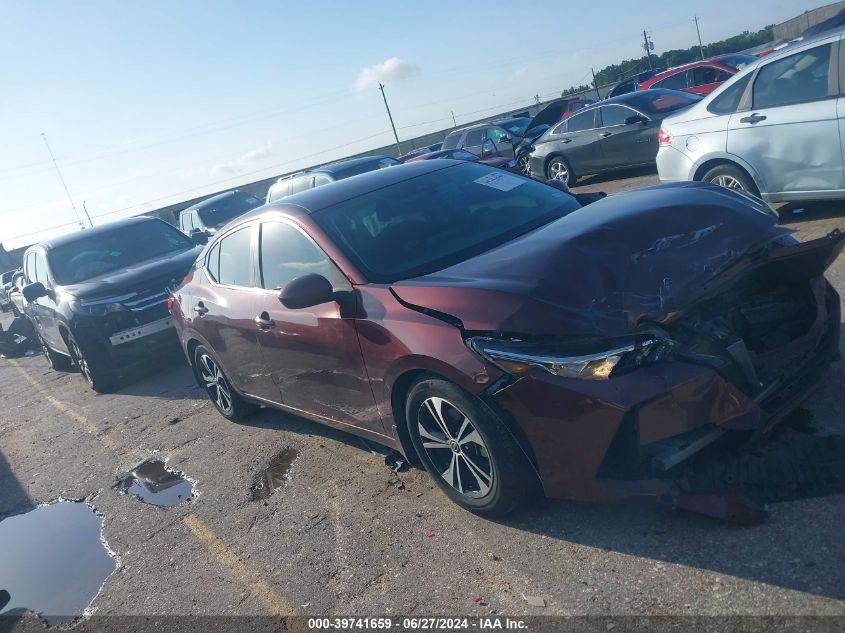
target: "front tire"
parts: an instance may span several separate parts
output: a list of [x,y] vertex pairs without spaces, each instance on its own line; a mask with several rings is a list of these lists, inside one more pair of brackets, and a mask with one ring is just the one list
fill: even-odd
[[196,375],[211,401],[220,414],[227,419],[234,422],[243,421],[254,415],[258,407],[245,401],[233,388],[230,381],[223,371],[219,363],[209,350],[200,344],[194,351],[194,360],[193,364]]
[[577,178],[573,172],[567,160],[561,156],[554,156],[548,161],[546,168],[546,175],[548,180],[559,180],[568,186],[572,186],[576,182]]
[[67,333],[67,345],[73,364],[77,366],[83,378],[92,390],[98,393],[110,393],[117,388],[118,382],[111,361],[101,353],[97,352],[89,346],[81,345],[72,333]]
[[530,161],[530,154],[524,153],[517,158],[517,162],[521,170],[521,173],[526,176],[531,176],[529,163]]
[[759,190],[748,174],[742,169],[736,166],[728,164],[723,164],[715,167],[706,172],[702,178],[702,182],[705,182],[718,185],[724,188],[742,190],[757,197],[761,196]]
[[512,512],[537,491],[538,483],[530,462],[502,422],[483,402],[446,380],[431,377],[418,382],[410,389],[406,403],[406,418],[411,439],[421,461],[436,483],[447,496],[463,508],[484,516],[501,516]]

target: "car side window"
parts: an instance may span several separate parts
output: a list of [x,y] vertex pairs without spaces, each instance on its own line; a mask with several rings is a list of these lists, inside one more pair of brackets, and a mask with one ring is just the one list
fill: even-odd
[[43,253],[37,252],[35,255],[35,280],[42,283],[45,287],[49,287],[49,280],[47,270],[46,260]]
[[732,75],[724,70],[716,67],[708,66],[700,66],[692,69],[692,85],[697,86],[726,81]]
[[188,223],[189,214],[184,213],[180,213],[180,218],[179,216],[180,224],[180,229],[184,232],[189,232],[189,228]]
[[35,280],[34,263],[34,253],[28,253],[25,259],[24,266],[24,274],[27,282],[31,283]]
[[279,290],[296,278],[309,274],[318,274],[327,278],[335,289],[345,288],[349,286],[347,280],[321,249],[299,229],[285,222],[268,222],[261,225],[260,248],[260,264],[262,287],[266,289]]
[[820,99],[829,96],[829,69],[832,44],[821,46],[797,53],[762,66],[759,70],[752,89],[753,108],[774,107]]
[[466,137],[464,143],[464,147],[479,147],[482,145],[483,137],[483,129],[478,129],[467,132]]
[[601,113],[601,127],[607,127],[616,126],[625,124],[625,119],[630,116],[637,114],[633,111],[620,105],[609,105],[600,107]]
[[681,90],[687,88],[687,72],[678,72],[657,82],[650,87],[655,88]]
[[567,121],[563,121],[557,125],[551,130],[551,134],[556,135],[562,134],[567,132],[567,128],[568,124]]
[[324,174],[316,174],[314,177],[314,182],[313,184],[314,188],[322,186],[327,184],[331,184],[333,182],[331,178]]
[[217,281],[221,284],[231,286],[252,287],[252,268],[251,245],[252,227],[246,227],[226,236],[219,243],[219,269]]
[[461,133],[452,133],[444,139],[441,149],[453,149],[457,148],[461,137]]
[[743,95],[750,80],[752,74],[747,74],[723,90],[723,92],[713,99],[707,107],[708,111],[714,114],[730,114],[736,112],[738,108]]
[[268,195],[268,202],[272,202],[281,199],[290,195],[290,179],[280,181],[273,185]]
[[503,139],[507,137],[507,133],[503,130],[496,128],[492,127],[487,129],[487,138],[491,140],[494,143],[499,143],[503,141]]
[[208,275],[212,278],[213,281],[218,282],[219,280],[220,247],[220,242],[217,242],[212,248],[207,255],[205,264]]
[[591,109],[587,111],[570,116],[566,121],[567,123],[567,132],[573,132],[587,130],[595,128],[595,111]]

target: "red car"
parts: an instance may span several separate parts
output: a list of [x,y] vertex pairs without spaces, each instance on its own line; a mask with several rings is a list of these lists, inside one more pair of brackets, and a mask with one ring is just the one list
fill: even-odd
[[410,163],[433,159],[447,159],[460,160],[480,163],[515,173],[523,173],[522,169],[516,160],[500,157],[492,156],[492,151],[489,152],[485,151],[481,158],[475,154],[463,149],[448,149],[428,153],[408,159],[405,163]]
[[645,90],[653,88],[661,88],[685,91],[701,95],[707,95],[732,76],[738,72],[736,68],[714,60],[704,60],[673,68],[657,75],[639,84],[639,90]]
[[586,106],[594,104],[596,101],[592,99],[581,99],[579,98],[570,100],[566,105],[566,109],[561,115],[561,120],[565,119]]
[[295,195],[242,216],[214,236],[171,299],[170,308],[181,344],[198,382],[225,419],[238,420],[263,405],[349,431],[402,452],[411,463],[426,468],[438,486],[461,507],[489,516],[508,512],[539,491],[556,498],[604,500],[639,496],[738,520],[745,509],[727,478],[690,477],[689,460],[708,447],[741,447],[765,434],[811,392],[839,350],[840,300],[822,273],[842,250],[845,234],[837,232],[802,244],[784,233],[766,204],[742,193],[699,182],[662,185],[615,194],[583,208],[572,195],[530,179],[471,162],[428,160],[363,174]]

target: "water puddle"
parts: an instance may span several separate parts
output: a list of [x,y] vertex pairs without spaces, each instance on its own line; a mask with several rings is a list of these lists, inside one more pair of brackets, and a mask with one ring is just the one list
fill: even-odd
[[153,459],[144,462],[122,477],[115,486],[116,489],[134,496],[144,503],[162,507],[172,507],[180,504],[190,499],[193,495],[193,483],[179,472],[168,469],[163,461]]
[[287,475],[293,463],[300,453],[297,448],[286,448],[274,457],[266,468],[262,472],[258,474],[252,487],[252,500],[266,500],[273,494],[275,490],[281,487],[287,479]]
[[58,501],[0,521],[0,605],[8,596],[8,603],[0,608],[0,618],[21,615],[27,610],[37,613],[51,626],[64,626],[69,624],[87,608],[117,564],[108,551],[102,536],[103,520],[84,502]]

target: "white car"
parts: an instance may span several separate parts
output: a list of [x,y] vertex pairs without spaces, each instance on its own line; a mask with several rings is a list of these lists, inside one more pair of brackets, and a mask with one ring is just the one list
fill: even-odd
[[843,163],[845,124],[845,46],[841,43],[845,29],[840,29],[763,58],[739,73],[697,104],[664,120],[658,138],[657,166],[661,182],[698,180],[747,191],[770,202],[845,198],[845,167]]

